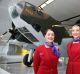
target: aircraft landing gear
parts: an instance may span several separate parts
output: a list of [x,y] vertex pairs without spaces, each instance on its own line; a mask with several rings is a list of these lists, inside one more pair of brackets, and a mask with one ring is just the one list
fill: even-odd
[[29,54],[26,54],[23,59],[23,61],[24,65],[25,65],[29,67],[31,67],[32,62],[33,60],[31,58],[30,62],[28,62],[28,58]]
[[31,65],[33,61],[32,57],[33,55],[34,50],[32,49],[30,49],[29,54],[26,54],[23,59],[24,66],[25,64],[26,66],[31,67]]

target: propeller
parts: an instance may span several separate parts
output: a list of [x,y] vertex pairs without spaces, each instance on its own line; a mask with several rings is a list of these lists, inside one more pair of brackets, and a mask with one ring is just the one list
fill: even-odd
[[14,23],[12,21],[12,25],[11,23],[12,27],[13,28],[9,29],[9,31],[11,34],[10,40],[11,39],[15,39],[16,38],[17,30],[15,27]]
[[1,39],[3,36],[4,35],[8,32],[7,31],[3,33],[0,37]]
[[12,27],[13,28],[7,30],[10,30],[5,32],[0,36],[1,39],[5,34],[7,34],[8,32],[11,33],[11,38],[10,36],[9,41],[11,39],[15,39],[16,38],[17,30],[15,27],[14,23],[13,22],[11,23]]

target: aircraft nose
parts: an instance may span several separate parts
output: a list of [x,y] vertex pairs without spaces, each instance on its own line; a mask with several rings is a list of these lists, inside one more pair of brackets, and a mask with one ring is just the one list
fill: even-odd
[[12,14],[11,14],[13,18],[16,18],[19,14],[16,9],[16,7],[13,7]]

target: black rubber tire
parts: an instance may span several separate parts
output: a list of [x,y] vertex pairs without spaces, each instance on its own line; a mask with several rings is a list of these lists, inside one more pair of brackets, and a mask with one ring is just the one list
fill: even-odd
[[24,66],[25,65],[29,67],[31,67],[32,61],[34,60],[31,59],[29,63],[28,60],[28,54],[26,54],[23,59]]

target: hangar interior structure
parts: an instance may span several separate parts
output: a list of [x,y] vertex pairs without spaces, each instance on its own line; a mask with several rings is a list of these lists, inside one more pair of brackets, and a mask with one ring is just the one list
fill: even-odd
[[[48,28],[53,28],[53,30],[55,33],[56,37],[55,42],[57,42],[59,45],[61,49],[61,56],[59,60],[58,71],[59,74],[65,74],[67,61],[67,50],[66,46],[68,42],[72,40],[72,36],[70,35],[70,31],[69,31],[72,25],[78,20],[79,20],[78,24],[79,22],[80,24],[80,0],[50,0],[52,1],[46,0],[0,0],[0,74],[33,74],[32,60],[30,60],[32,57],[32,55],[36,46],[44,42],[44,36],[43,38],[44,31]],[[25,63],[25,59],[26,57],[28,62]],[[31,10],[30,8],[28,9],[24,7],[26,7],[31,7]],[[30,65],[26,66],[26,63]],[[28,56],[24,56],[27,54],[28,54]],[[23,11],[24,9],[24,13]],[[24,6],[25,5],[27,6]],[[37,19],[38,18],[40,19]],[[29,25],[31,26],[28,26]],[[29,63],[30,62],[32,63]]]

